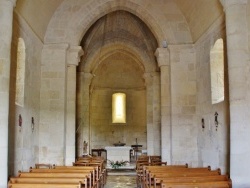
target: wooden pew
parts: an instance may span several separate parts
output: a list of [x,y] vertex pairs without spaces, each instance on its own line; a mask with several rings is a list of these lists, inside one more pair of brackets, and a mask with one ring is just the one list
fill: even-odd
[[53,184],[49,183],[48,184],[40,183],[42,184],[38,183],[34,183],[36,184],[30,183],[10,183],[8,186],[8,188],[81,188],[81,183],[71,184],[63,184],[51,183]]
[[99,162],[92,159],[90,162],[81,162],[79,159],[77,162],[73,162],[73,166],[79,166],[77,167],[84,166],[93,166],[98,167],[99,170],[97,172],[97,176],[100,183],[104,185],[106,182],[107,172],[105,168],[104,167],[104,163],[103,161]]
[[91,172],[55,172],[57,173],[51,172],[20,172],[18,176],[18,177],[23,178],[66,178],[83,178],[81,179],[87,178],[87,179],[89,186],[90,187],[94,187],[96,186],[96,182],[92,180],[92,176]]
[[87,178],[91,184],[92,185],[96,184],[97,182],[96,177],[95,170],[94,168],[78,169],[65,169],[61,168],[63,169],[30,169],[30,173],[85,173]]
[[180,183],[182,182],[176,183],[163,183],[161,184],[161,188],[230,188],[230,186],[229,182],[225,181],[212,181],[210,182],[204,182],[188,183]]
[[59,166],[53,165],[53,169],[67,171],[79,170],[83,170],[85,169],[94,170],[92,180],[93,178],[94,183],[92,184],[97,184],[98,187],[100,185],[102,188],[106,182],[106,169],[103,169],[102,173],[101,171],[100,173],[100,168],[97,166]]
[[154,168],[148,167],[150,168],[145,167],[145,173],[144,180],[143,182],[144,186],[151,186],[153,181],[156,176],[157,178],[164,177],[171,177],[180,176],[184,177],[189,176],[203,176],[220,175],[220,169],[211,171],[210,167],[194,168],[188,168],[172,167],[168,168],[166,167]]
[[231,181],[227,175],[218,175],[214,176],[198,176],[180,177],[155,177],[154,180],[154,186],[152,187],[156,188],[161,187],[161,184],[176,183],[190,183],[203,182],[226,181],[227,181],[231,183]]
[[87,178],[54,178],[44,178],[40,177],[32,178],[33,177],[29,178],[11,177],[8,184],[10,185],[15,184],[33,184],[74,184],[81,183],[81,187],[83,188],[87,188],[89,187],[87,183]]
[[[175,165],[159,166],[143,166],[141,181],[141,183],[143,186],[149,183],[150,182],[151,182],[151,178],[152,179],[154,178],[149,176],[149,171],[155,171],[155,170],[157,171],[162,169],[164,170],[179,169],[187,169],[188,165],[186,164],[184,165]],[[149,179],[150,177],[150,180]]]
[[103,184],[107,183],[106,182],[107,172],[105,168],[104,163],[105,161],[103,157],[99,156],[85,156],[83,157],[78,157],[75,161],[74,163],[73,161],[73,166],[93,166],[98,165],[99,169],[100,178],[98,179],[102,179]]

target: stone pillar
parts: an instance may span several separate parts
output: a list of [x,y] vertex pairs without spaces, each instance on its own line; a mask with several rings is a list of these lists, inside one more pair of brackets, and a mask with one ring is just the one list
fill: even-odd
[[160,115],[159,117],[160,111],[160,96],[159,92],[160,90],[159,85],[160,83],[159,78],[159,74],[155,72],[151,72],[153,73],[146,73],[144,74],[144,78],[146,83],[147,99],[147,154],[150,155],[160,155],[161,151],[160,150],[160,135]]
[[147,154],[150,155],[154,155],[154,133],[153,116],[153,79],[151,73],[145,73],[144,76],[145,81],[146,85],[146,92],[147,98],[146,96],[147,102],[146,101],[147,106],[147,117]]
[[250,77],[249,46],[249,10],[248,0],[224,0],[224,9],[226,16],[227,51],[228,59],[229,82],[230,110],[230,172],[230,176],[233,182],[233,188],[250,187],[250,180],[249,176],[250,172],[250,164],[249,160],[250,156],[250,149],[248,145],[250,141],[249,132],[250,134],[250,128],[249,124],[250,120],[250,113],[249,109],[250,103]]
[[167,161],[170,165],[172,161],[171,155],[172,157],[171,135],[172,137],[171,116],[171,105],[170,76],[170,57],[169,52],[167,48],[158,48],[155,53],[156,57],[157,57],[158,65],[160,68],[160,80],[161,100],[161,149],[162,161]]
[[160,113],[161,109],[160,96],[161,98],[160,87],[160,74],[159,72],[155,72],[153,75],[153,116],[154,134],[154,155],[161,155],[161,118]]
[[0,105],[0,160],[1,158],[0,167],[0,188],[7,188],[8,170],[8,128],[9,106],[9,92],[10,70],[10,53],[11,47],[12,31],[13,13],[13,9],[17,0],[0,0],[0,39],[1,43],[0,48]]
[[65,145],[65,133],[67,107],[67,51],[70,45],[66,44],[49,44],[44,46],[42,51],[41,78],[40,101],[40,112],[39,135],[39,163],[48,163],[61,165],[65,165],[65,154],[66,150]]
[[76,73],[76,65],[77,67],[80,60],[80,58],[83,54],[83,50],[80,46],[76,46],[70,48],[67,53],[67,98],[66,96],[67,102],[67,106],[66,111],[67,109],[66,116],[67,120],[66,121],[66,128],[65,135],[66,133],[65,150],[65,165],[72,165],[72,162],[75,161],[75,153],[76,148],[75,143],[76,136],[75,138],[76,124]]
[[[81,100],[80,101],[81,108],[79,108],[79,118],[80,116],[79,124],[81,131],[81,137],[82,139],[80,145],[82,146],[84,141],[88,143],[88,151],[90,148],[90,94],[90,86],[93,76],[91,73],[81,73],[81,77],[80,90],[79,89],[80,95],[79,93]],[[79,151],[81,156],[83,153],[83,148],[81,147]]]

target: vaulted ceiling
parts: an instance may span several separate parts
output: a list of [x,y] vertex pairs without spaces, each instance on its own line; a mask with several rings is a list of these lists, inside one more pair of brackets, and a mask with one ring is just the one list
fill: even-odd
[[[202,34],[208,29],[210,25],[214,23],[218,18],[224,14],[222,6],[219,0],[154,0],[155,3],[163,3],[169,1],[173,1],[179,8],[186,20],[188,24],[191,34],[193,42],[197,41]],[[37,35],[44,42],[44,37],[49,23],[52,17],[57,9],[64,0],[17,0],[16,11],[18,14],[22,16]]]

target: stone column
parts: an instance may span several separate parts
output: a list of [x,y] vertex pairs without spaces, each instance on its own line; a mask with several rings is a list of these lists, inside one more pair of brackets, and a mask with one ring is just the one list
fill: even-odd
[[67,106],[66,111],[67,109],[66,116],[67,120],[66,121],[66,128],[65,135],[66,133],[65,150],[65,165],[72,165],[72,162],[75,161],[75,152],[76,148],[75,143],[76,136],[75,138],[76,124],[76,73],[76,65],[77,67],[80,60],[80,58],[83,54],[83,50],[80,46],[76,46],[70,48],[67,53],[67,96],[66,98],[67,102]]
[[250,156],[250,149],[248,145],[250,141],[249,132],[250,134],[250,128],[249,124],[250,120],[250,113],[249,109],[250,103],[250,80],[249,43],[249,6],[247,0],[224,0],[224,9],[226,16],[227,51],[228,59],[229,82],[230,110],[230,172],[230,176],[233,182],[233,188],[250,187],[250,180],[249,176],[250,172],[250,164],[249,160]]
[[10,53],[11,47],[12,31],[13,13],[13,9],[17,0],[0,0],[0,39],[1,43],[0,48],[0,105],[0,160],[1,158],[0,167],[0,188],[7,188],[8,170],[8,128],[9,106],[9,92],[10,70]]
[[161,108],[160,99],[161,95],[160,90],[160,73],[158,72],[154,72],[153,77],[153,116],[154,134],[154,155],[161,155],[161,118],[160,114]]
[[65,145],[65,139],[66,131],[65,129],[67,117],[66,115],[67,111],[67,51],[70,45],[66,44],[48,44],[44,46],[42,51],[41,78],[40,101],[40,112],[39,135],[39,163],[48,163],[61,165],[65,165],[65,154],[66,150]]
[[147,106],[147,126],[147,154],[150,155],[154,155],[154,133],[153,116],[153,79],[151,73],[145,73],[144,76],[145,81],[146,85],[146,92],[147,98],[146,96],[147,102],[146,101]]
[[171,118],[171,105],[170,76],[170,57],[169,52],[167,48],[158,48],[155,53],[156,57],[157,57],[158,65],[160,68],[160,79],[161,99],[161,149],[162,161],[167,161],[170,165],[172,161],[171,157],[172,155],[171,137],[172,135]]
[[[78,105],[81,105],[81,107],[79,110],[80,112],[79,116],[80,121],[79,119],[80,126],[79,124],[81,131],[81,137],[82,139],[80,145],[82,146],[84,141],[88,143],[88,151],[90,148],[90,94],[90,86],[93,76],[91,73],[81,73],[81,74],[80,93],[81,103]],[[81,147],[79,151],[81,156],[83,153],[83,148]]]

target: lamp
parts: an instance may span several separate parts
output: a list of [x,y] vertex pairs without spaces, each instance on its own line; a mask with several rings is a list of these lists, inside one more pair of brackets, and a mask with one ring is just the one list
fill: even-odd
[[31,125],[32,133],[34,130],[34,125],[35,125],[34,121],[34,117],[32,117],[31,120]]
[[218,119],[218,113],[216,111],[214,117],[215,115],[215,122],[216,130],[217,132],[218,124],[219,124]]
[[205,126],[204,118],[202,118],[201,121],[202,126],[202,130],[204,130]]

